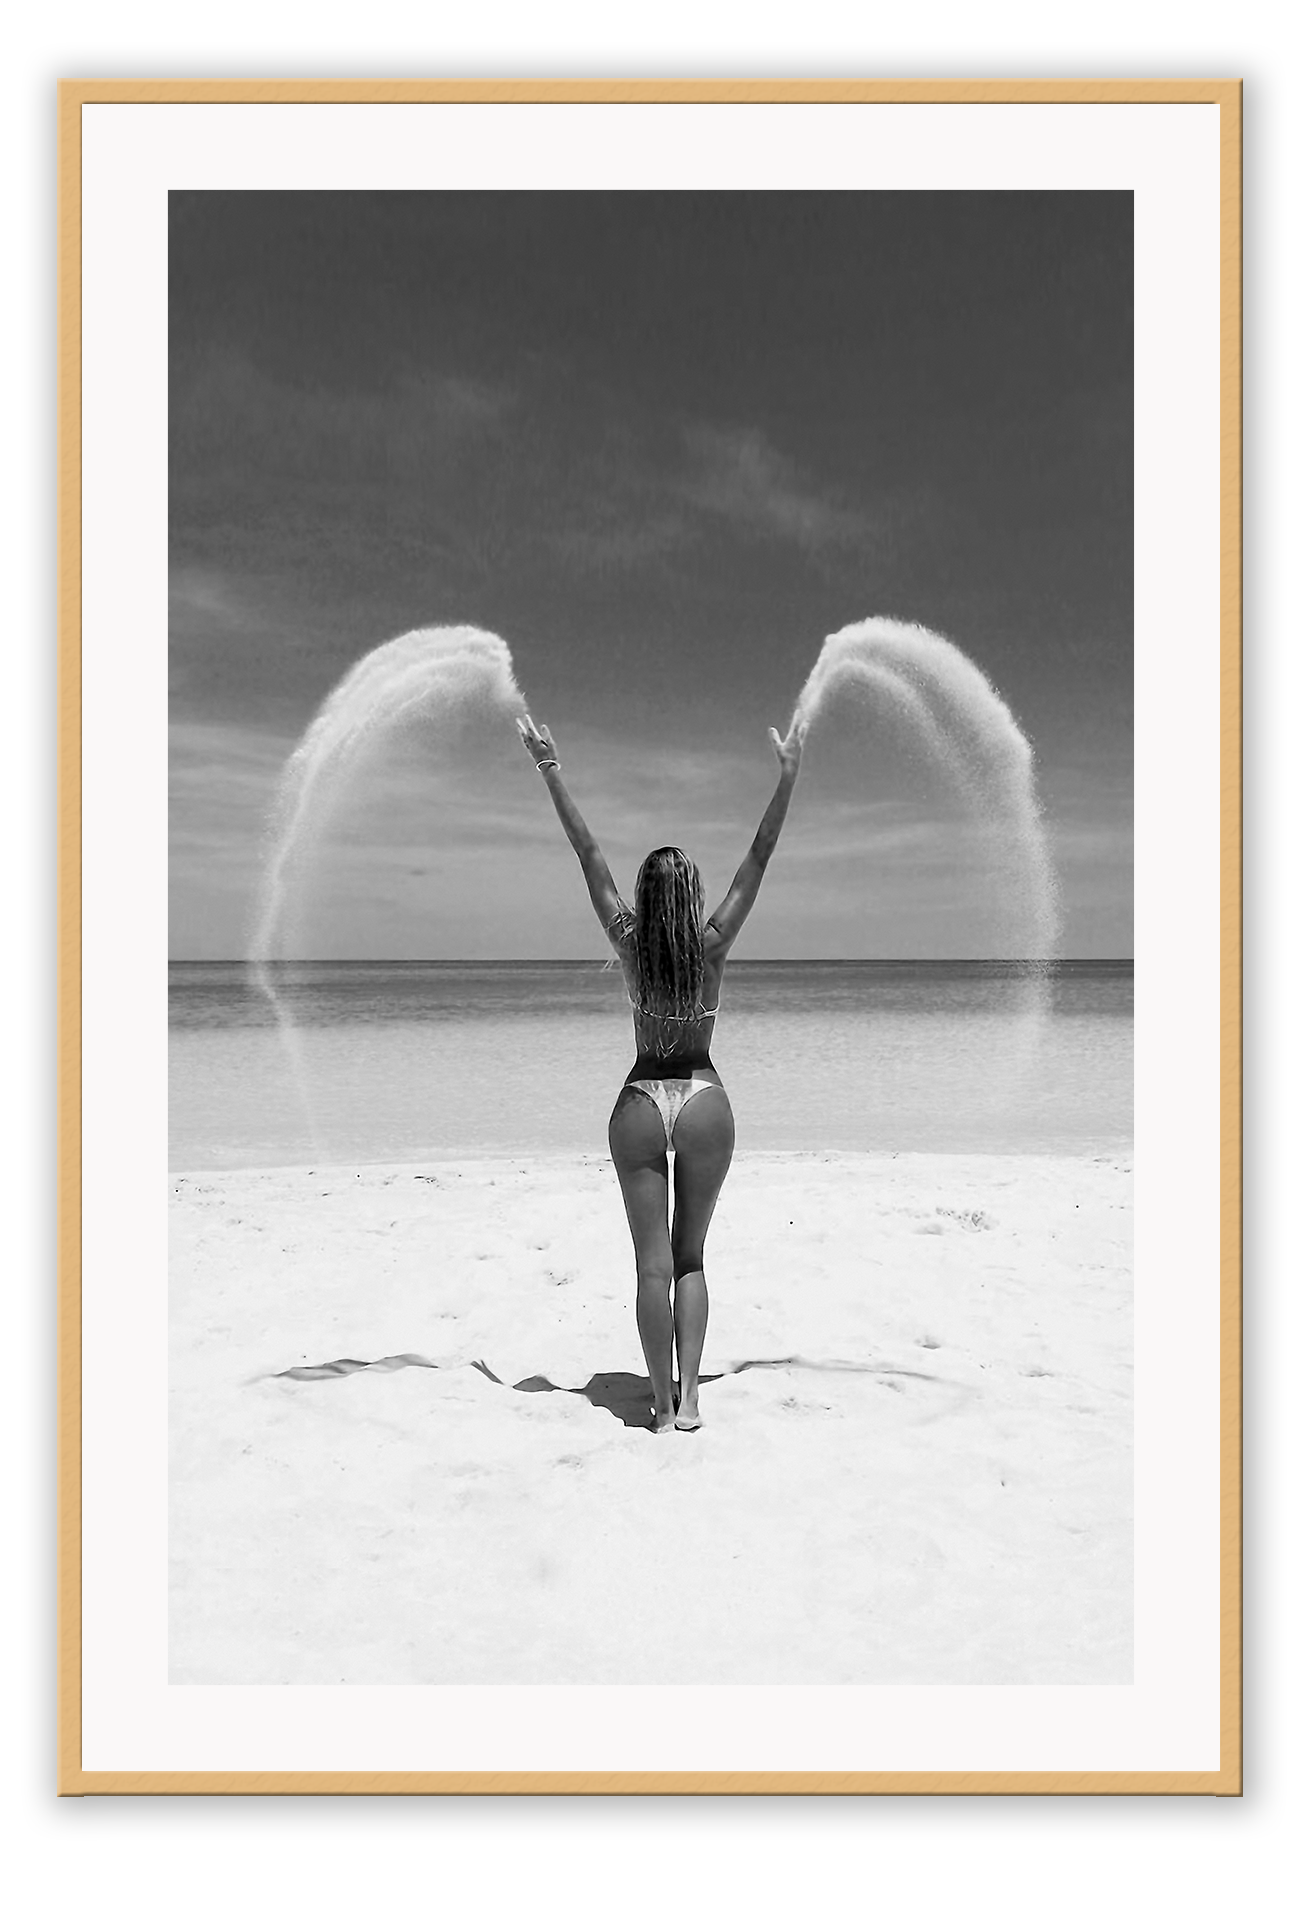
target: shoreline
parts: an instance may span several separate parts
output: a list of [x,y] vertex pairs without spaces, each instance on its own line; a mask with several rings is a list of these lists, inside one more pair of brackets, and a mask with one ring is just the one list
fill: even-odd
[[[511,1151],[489,1150],[450,1151],[444,1148],[416,1154],[310,1160],[254,1160],[233,1164],[202,1163],[166,1166],[169,1184],[205,1177],[231,1177],[263,1173],[305,1174],[390,1172],[398,1174],[418,1169],[436,1170],[472,1166],[511,1168],[546,1164],[558,1167],[603,1164],[613,1169],[608,1150],[533,1147]],[[895,1150],[822,1147],[736,1149],[731,1171],[749,1162],[765,1165],[815,1163],[848,1164],[859,1161],[900,1165],[1043,1160],[1089,1163],[1117,1161],[1132,1165],[1134,1141],[1100,1138],[1095,1145],[1081,1146],[1074,1142],[1060,1149],[934,1150],[903,1149]]]

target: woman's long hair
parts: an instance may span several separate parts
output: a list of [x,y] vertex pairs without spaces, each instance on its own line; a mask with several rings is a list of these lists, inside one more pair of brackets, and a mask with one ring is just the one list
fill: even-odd
[[634,939],[637,1005],[642,1012],[688,1019],[698,1012],[702,1002],[705,972],[704,951],[704,892],[698,868],[682,850],[669,846],[651,851],[638,872],[635,894]]

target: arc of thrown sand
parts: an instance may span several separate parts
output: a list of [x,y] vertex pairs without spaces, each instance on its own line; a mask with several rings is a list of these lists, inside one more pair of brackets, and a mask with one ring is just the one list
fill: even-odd
[[509,646],[494,633],[463,625],[413,630],[382,643],[360,658],[326,697],[282,771],[269,827],[269,843],[249,957],[256,984],[272,1006],[315,1154],[322,1150],[299,1031],[285,1001],[280,997],[271,968],[284,913],[287,869],[303,838],[323,826],[372,738],[423,708],[438,707],[449,718],[470,702],[488,700],[511,714],[527,708],[515,678]]
[[[510,714],[527,712],[527,702],[516,682],[509,645],[491,632],[463,625],[410,631],[370,650],[346,673],[324,701],[283,770],[273,812],[269,853],[250,958],[263,991],[273,993],[266,970],[273,954],[284,902],[284,876],[310,819],[321,826],[327,814],[311,811],[325,777],[355,765],[365,745],[383,730],[430,706],[439,690],[447,690],[440,711],[450,716],[470,701],[488,699]],[[331,807],[344,790],[336,777]]]
[[992,683],[954,643],[918,625],[874,617],[828,636],[796,704],[795,718],[807,728],[844,683],[869,682],[884,689],[919,724],[923,738],[977,810],[1014,822],[1038,816],[1031,746]]
[[[1034,873],[1040,856],[1030,827],[1023,832],[1014,811],[1000,815],[993,809],[967,752],[958,746],[955,737],[939,722],[917,683],[885,661],[851,652],[836,657],[832,671],[822,677],[813,700],[813,714],[805,718],[811,723],[829,696],[847,686],[879,692],[895,713],[901,717],[905,732],[918,734],[938,771],[947,779],[985,827],[985,851],[993,851],[1000,832],[1008,833]],[[1046,905],[1050,876],[1046,883],[1034,878],[1030,907],[1036,931],[1042,933],[1042,909]]]
[[821,684],[811,714],[801,714],[805,696],[797,703],[793,720],[810,726],[831,694],[845,685],[880,691],[896,713],[902,715],[909,731],[916,730],[937,767],[952,780],[961,794],[975,805],[979,798],[971,772],[946,731],[935,717],[918,686],[884,660],[849,654],[837,660],[832,677]]
[[961,748],[986,767],[996,765],[1004,780],[1032,793],[1033,750],[993,683],[955,643],[920,624],[877,617],[849,625],[827,637],[796,705],[796,716],[806,722],[813,721],[844,670],[856,661],[882,663],[913,684],[939,712],[950,744]]
[[843,683],[878,686],[915,721],[928,748],[959,787],[975,814],[983,818],[1014,852],[1034,933],[1034,958],[1049,958],[1059,933],[1059,907],[1056,880],[1046,842],[1035,783],[1033,749],[991,681],[955,644],[918,624],[879,617],[850,625],[827,638],[795,705],[794,719],[807,730]]
[[[1023,833],[1017,813],[1000,816],[993,811],[968,757],[956,744],[953,736],[939,723],[917,684],[887,662],[850,653],[836,660],[832,681],[823,684],[819,700],[847,685],[880,692],[894,712],[902,718],[906,731],[918,733],[938,771],[947,778],[996,839],[1000,823],[1036,874],[1043,851],[1034,834],[1034,818],[1026,820]],[[1040,907],[1053,906],[1051,870],[1043,867],[1041,880],[1035,879],[1031,903],[1035,926],[1041,928]],[[1041,1006],[1041,982],[1034,982],[1039,989],[1022,1001],[1021,1011],[1037,1011]]]

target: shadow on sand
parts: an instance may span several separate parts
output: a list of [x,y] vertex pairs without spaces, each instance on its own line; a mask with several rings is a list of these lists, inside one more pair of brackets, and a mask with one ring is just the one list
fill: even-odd
[[[583,1387],[567,1389],[568,1394],[584,1396],[594,1407],[606,1410],[630,1429],[653,1430],[652,1408],[653,1394],[646,1376],[628,1372],[610,1372],[594,1374]],[[543,1376],[537,1374],[510,1387],[523,1392],[551,1392],[565,1389]],[[495,1383],[500,1381],[484,1362],[476,1361],[474,1366]],[[719,1380],[721,1373],[700,1375],[701,1385]]]
[[[468,1364],[493,1384],[526,1393],[561,1392],[585,1397],[593,1407],[605,1410],[633,1430],[652,1431],[652,1390],[645,1376],[626,1371],[596,1373],[582,1387],[560,1386],[539,1373],[507,1387],[482,1358]],[[941,1382],[934,1374],[881,1363],[867,1363],[835,1359],[812,1359],[794,1355],[785,1357],[741,1360],[716,1373],[701,1373],[701,1386],[752,1369],[798,1368],[866,1374],[880,1378],[906,1378],[926,1383]],[[368,1362],[345,1358],[271,1373],[274,1377],[300,1381],[321,1381],[365,1372],[386,1373],[409,1367],[440,1369],[467,1366],[439,1364],[416,1353],[403,1353]]]

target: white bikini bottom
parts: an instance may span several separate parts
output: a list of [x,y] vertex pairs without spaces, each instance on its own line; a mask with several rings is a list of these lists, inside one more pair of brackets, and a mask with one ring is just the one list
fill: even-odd
[[687,1078],[647,1078],[628,1081],[632,1089],[642,1093],[655,1103],[663,1120],[666,1148],[673,1150],[673,1129],[684,1105],[696,1094],[709,1088],[720,1089],[718,1080]]

